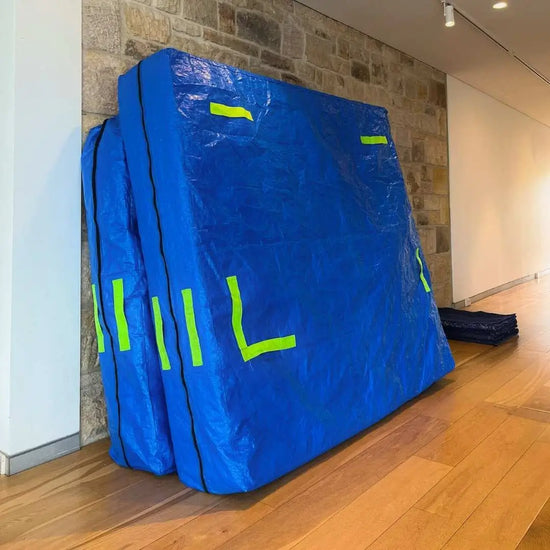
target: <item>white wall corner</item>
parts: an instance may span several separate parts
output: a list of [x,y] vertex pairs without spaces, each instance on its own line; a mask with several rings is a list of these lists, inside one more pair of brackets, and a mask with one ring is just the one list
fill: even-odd
[[14,149],[15,43],[15,0],[1,0],[0,5],[0,449],[8,450],[10,443],[9,412],[10,403],[12,286],[13,217]]
[[0,450],[11,457],[79,432],[80,400],[80,260],[81,224],[80,176],[82,70],[81,65],[81,3],[73,0],[0,0],[0,171]]

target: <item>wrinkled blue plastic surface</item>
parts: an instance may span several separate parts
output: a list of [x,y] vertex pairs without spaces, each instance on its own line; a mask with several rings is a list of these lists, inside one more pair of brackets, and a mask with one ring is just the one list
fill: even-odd
[[[175,467],[157,350],[152,325],[147,283],[137,228],[134,208],[118,119],[106,120],[104,131],[100,126],[91,130],[82,152],[82,173],[90,255],[92,283],[96,285],[100,321],[104,336],[105,352],[99,354],[111,440],[110,455],[118,464],[160,475],[174,471]],[[124,308],[129,330],[131,350],[119,351],[113,301],[112,280],[122,278],[124,287]]]
[[[424,291],[415,252],[419,244],[385,110],[316,92],[171,50],[162,50],[119,79],[120,117],[151,296],[159,297],[171,370],[162,372],[178,472],[183,483],[215,493],[247,491],[266,484],[370,426],[418,394],[454,367],[431,292]],[[249,343],[295,333],[297,348],[263,354],[245,363],[232,330],[232,303],[226,279],[236,275],[242,296],[244,332]],[[193,368],[181,294],[181,289],[192,288],[204,365]],[[210,101],[250,110],[254,120],[210,115]],[[362,135],[384,135],[388,145],[361,145]]]

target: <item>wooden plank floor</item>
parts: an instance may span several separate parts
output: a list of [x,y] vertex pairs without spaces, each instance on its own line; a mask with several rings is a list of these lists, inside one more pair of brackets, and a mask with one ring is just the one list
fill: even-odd
[[0,478],[0,548],[43,549],[93,548],[98,549],[287,549],[454,550],[477,549],[550,549],[550,276],[509,290],[479,302],[473,308],[505,313],[517,311],[521,333],[520,338],[496,348],[457,342],[451,344],[458,368],[428,391],[374,427],[273,484],[248,495],[222,497],[198,493],[179,483],[175,476],[161,478],[116,467],[107,455],[107,442],[94,443],[79,452],[9,478]]

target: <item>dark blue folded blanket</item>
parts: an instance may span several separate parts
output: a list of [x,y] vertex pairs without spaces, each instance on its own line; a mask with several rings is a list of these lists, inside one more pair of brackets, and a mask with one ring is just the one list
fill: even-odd
[[448,339],[459,340],[493,345],[497,345],[511,338],[519,333],[517,322],[516,314],[499,314],[484,312],[483,311],[473,312],[448,308],[440,308],[439,312],[443,328]]

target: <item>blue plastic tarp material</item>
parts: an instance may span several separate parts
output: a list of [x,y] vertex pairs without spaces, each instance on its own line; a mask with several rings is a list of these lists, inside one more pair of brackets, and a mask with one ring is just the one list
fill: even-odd
[[384,109],[312,91],[172,50],[164,50],[141,62],[119,80],[120,120],[129,169],[151,299],[155,309],[157,340],[178,474],[185,484],[214,493],[247,492],[285,474],[375,423],[453,369],[453,360],[443,333],[387,119]]
[[123,466],[149,471],[158,475],[174,472],[175,466],[162,381],[150,310],[147,282],[136,224],[135,212],[118,120],[112,118],[90,132],[82,153],[82,175],[90,254],[92,287],[100,363],[103,381],[111,442],[110,454],[114,461]]

